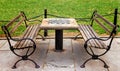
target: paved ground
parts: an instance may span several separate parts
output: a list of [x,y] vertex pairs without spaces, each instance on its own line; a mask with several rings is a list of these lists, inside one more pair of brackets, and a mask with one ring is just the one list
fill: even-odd
[[[63,52],[55,52],[54,49],[55,46],[54,43],[55,42],[54,39],[48,39],[44,41],[41,40],[37,40],[37,48],[35,52],[30,58],[37,62],[40,66],[38,69],[34,68],[34,64],[32,62],[28,61],[21,61],[21,62],[17,64],[17,69],[11,69],[12,65],[16,62],[15,61],[19,59],[20,58],[16,56],[9,50],[8,45],[5,40],[0,40],[0,71],[119,71],[120,69],[120,55],[119,57],[120,51],[120,39],[115,39],[111,49],[107,54],[101,57],[101,58],[105,60],[106,62],[110,67],[107,69],[103,67],[103,63],[97,60],[91,60],[91,61],[87,63],[85,68],[80,68],[80,66],[84,61],[90,57],[85,51],[83,47],[84,41],[82,39],[76,40],[68,39],[64,39],[64,45],[63,47],[65,51]],[[23,54],[23,51],[17,51],[21,54]],[[15,43],[16,42],[13,42],[13,46]],[[98,52],[102,52],[101,50]],[[108,43],[107,41],[106,44]]]

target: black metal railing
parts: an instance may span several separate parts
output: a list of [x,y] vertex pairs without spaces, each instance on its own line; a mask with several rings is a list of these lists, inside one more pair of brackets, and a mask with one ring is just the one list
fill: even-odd
[[[45,9],[43,14],[40,14],[36,16],[30,17],[32,18],[27,18],[26,16],[26,19],[27,21],[32,22],[37,21],[42,22],[43,17],[44,18],[48,18],[50,15],[50,17],[63,18],[71,18],[69,17],[61,16],[48,13],[47,9]],[[79,18],[73,18],[76,19],[77,22],[81,21],[85,22],[89,22],[91,18],[89,17],[83,17],[85,18],[79,17],[81,18],[77,17]],[[110,13],[108,14],[101,15],[104,17],[114,15],[114,13]],[[48,36],[48,31],[46,30],[44,30],[44,35],[45,37]],[[0,22],[10,22],[10,20],[0,20]],[[119,11],[117,14],[119,14],[120,15]],[[40,18],[41,16],[41,20]],[[40,19],[37,19],[38,18]],[[17,21],[16,20],[16,22],[17,22]]]
[[[47,18],[47,16],[55,17],[60,18],[71,18],[69,17],[62,16],[51,14],[47,13],[47,9],[45,9],[44,12],[44,14],[42,14],[35,16],[32,17],[27,19],[27,21],[30,21],[37,18],[45,16],[43,17],[46,18]],[[91,18],[89,17],[85,17],[87,18],[83,17],[85,18],[79,17],[81,18],[74,18],[77,20],[83,21],[87,21]],[[110,14],[106,14],[102,15],[103,17],[108,16],[114,15],[114,13],[108,13]],[[0,22],[10,22],[10,20],[0,20]],[[119,14],[120,16],[120,13],[118,13]]]

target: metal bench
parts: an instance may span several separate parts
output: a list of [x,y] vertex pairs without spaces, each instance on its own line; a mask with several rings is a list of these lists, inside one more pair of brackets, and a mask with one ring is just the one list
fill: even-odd
[[[20,62],[22,60],[28,60],[32,61],[35,65],[35,68],[39,68],[41,66],[37,65],[37,63],[31,59],[28,58],[29,56],[33,54],[36,48],[36,45],[35,40],[38,33],[40,29],[40,25],[39,24],[33,25],[29,25],[29,27],[26,21],[26,17],[24,13],[25,12],[20,12],[20,14],[12,20],[6,25],[2,26],[2,30],[3,30],[8,41],[10,49],[13,53],[19,57],[21,57],[21,59],[17,61],[16,62],[13,66],[12,68],[15,69],[18,62]],[[26,30],[25,31],[21,37],[19,38],[13,38],[12,35],[17,29],[20,25],[24,25],[21,23],[25,23]],[[23,54],[18,53],[16,50],[23,50],[23,49],[27,51]],[[16,44],[13,46],[10,40],[16,41]]]
[[[113,41],[114,35],[115,37],[117,26],[118,28],[117,21],[117,9],[115,9],[114,22],[114,23],[109,22],[109,21],[95,11],[94,12],[91,19],[92,21],[91,25],[81,24],[79,24],[79,28],[78,29],[83,37],[85,41],[84,47],[86,51],[86,52],[92,57],[88,59],[79,67],[84,68],[85,66],[85,65],[88,61],[93,59],[94,60],[99,60],[103,62],[104,63],[104,67],[106,68],[110,67],[105,63],[105,61],[98,57],[105,55],[103,54],[106,54],[110,49]],[[99,37],[95,31],[94,31],[92,27],[94,22],[94,24],[99,24],[109,35],[109,37],[104,39]],[[104,51],[102,54],[100,51],[99,55],[96,51],[96,47],[98,49],[103,49]],[[104,41],[108,41],[106,40],[110,40],[109,44],[107,46]]]

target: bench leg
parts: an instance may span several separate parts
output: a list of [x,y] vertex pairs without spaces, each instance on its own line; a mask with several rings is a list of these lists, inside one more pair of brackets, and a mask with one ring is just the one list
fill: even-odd
[[80,34],[81,36],[80,32],[79,34],[75,36],[74,40],[76,40],[77,39]]
[[[89,61],[93,59],[94,58],[90,58],[88,59],[79,67],[84,68],[85,68],[85,64]],[[109,66],[105,63],[106,62],[99,58],[93,60],[99,60],[103,62],[104,64],[104,68],[109,68]]]
[[104,63],[104,68],[109,68],[109,66],[104,62],[106,61],[101,60],[103,59],[97,58]]
[[[13,66],[12,69],[15,69],[18,62],[22,61],[23,60],[27,60],[31,61],[35,64],[35,68],[39,68],[41,66],[37,65],[37,63],[31,59],[27,58],[30,56],[35,52],[36,46],[37,45],[34,45],[33,49],[28,55],[28,53],[30,49],[30,47],[28,48],[25,55],[21,55],[17,54],[13,49],[12,52],[19,57],[21,57],[21,59],[17,61],[16,62]],[[20,50],[19,48],[18,50]]]
[[35,68],[40,68],[39,64],[38,66],[36,62],[31,59],[30,60],[27,56],[23,56],[22,59],[21,59],[17,61],[16,62],[13,66],[12,69],[16,69],[17,67],[16,68],[17,63],[23,60],[28,60],[34,63],[35,64]]
[[21,59],[17,61],[16,62],[13,66],[12,69],[16,69],[17,67],[16,68],[17,63],[23,60],[24,59]]
[[[93,48],[89,47],[90,49],[90,51],[88,50],[86,45],[84,45],[86,52],[92,57],[88,59],[79,67],[84,68],[85,68],[85,65],[88,61],[93,60],[99,60],[104,63],[104,68],[109,68],[109,66],[104,62],[106,61],[104,61],[98,57],[102,56],[108,52],[108,50],[107,50],[103,53],[99,55],[96,55],[92,49]],[[91,50],[91,54],[90,52]]]
[[28,58],[28,60],[32,61],[35,65],[35,68],[40,68],[39,64],[38,66],[36,62],[31,59]]
[[45,39],[41,34],[37,34],[40,35],[42,38],[42,40],[46,40]]
[[84,68],[85,68],[85,64],[89,61],[93,59],[91,58],[88,59],[79,67]]

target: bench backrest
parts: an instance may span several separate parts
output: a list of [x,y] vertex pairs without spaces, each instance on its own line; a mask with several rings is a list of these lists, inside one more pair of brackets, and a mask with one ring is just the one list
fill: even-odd
[[[6,25],[7,28],[10,28],[8,27],[15,25],[13,26],[15,27],[11,28],[10,33],[16,32],[15,31],[20,25],[20,24],[24,22],[27,27],[26,21],[26,17],[24,13],[25,12],[19,12],[21,13],[17,16]],[[15,22],[16,24],[14,24]],[[17,22],[18,23],[16,23],[16,22]]]
[[91,19],[92,20],[91,25],[92,27],[93,23],[94,22],[95,22],[103,28],[107,33],[112,34],[116,34],[117,24],[117,9],[115,9],[114,22],[112,23],[105,18],[101,15],[96,12],[98,11],[94,11]]
[[17,31],[17,28],[23,23],[25,23],[26,28],[27,26],[25,13],[24,15],[24,12],[20,12],[20,14],[18,15],[7,24],[3,26],[2,27],[3,31],[7,33],[5,34],[9,34],[10,35],[7,35],[11,37],[10,33],[11,34],[15,32],[16,29]]
[[110,48],[112,42],[114,37],[115,37],[117,28],[118,28],[117,21],[117,13],[118,15],[117,9],[115,9],[114,16],[114,22],[112,23],[110,22],[105,18],[99,14],[98,15],[97,11],[94,11],[91,19],[92,19],[91,26],[92,26],[94,21],[101,26],[104,30],[110,34],[108,38],[109,39],[111,39],[109,45],[108,43],[109,48],[108,49]]
[[4,32],[5,35],[7,39],[10,46],[11,47],[10,39],[14,39],[11,37],[12,32],[13,34],[17,28],[23,23],[25,23],[26,28],[27,26],[25,13],[24,15],[24,12],[20,12],[20,14],[13,19],[7,24],[1,27]]

